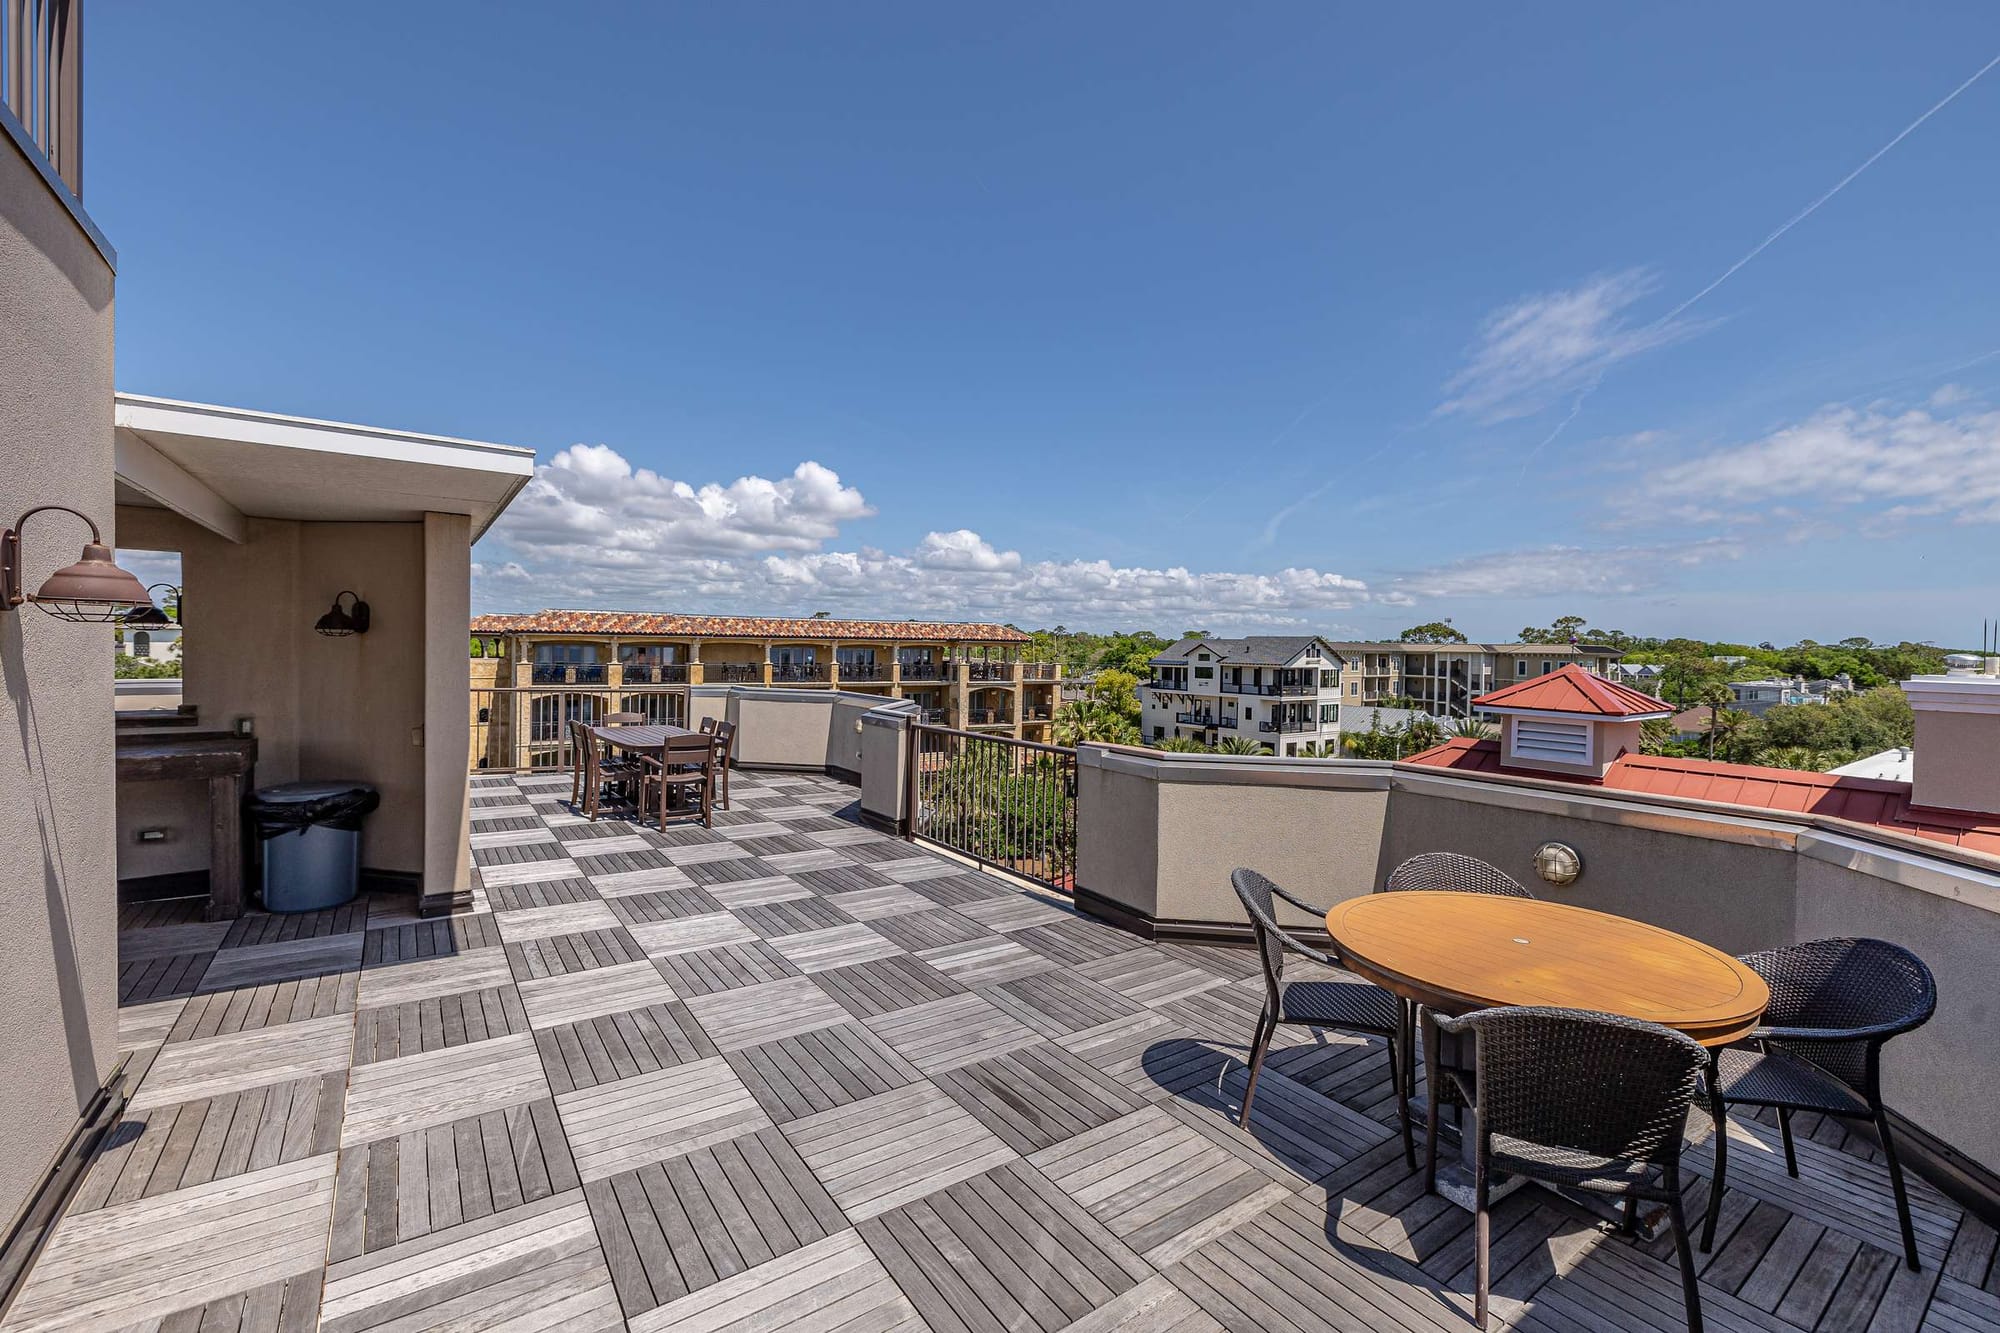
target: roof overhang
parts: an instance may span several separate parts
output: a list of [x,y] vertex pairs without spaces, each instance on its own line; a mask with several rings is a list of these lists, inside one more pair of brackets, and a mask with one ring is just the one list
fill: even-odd
[[245,540],[247,518],[342,522],[419,521],[426,512],[466,514],[476,541],[534,475],[534,451],[520,447],[120,393],[115,398],[115,463],[118,503],[170,509],[233,542]]
[[1523,708],[1484,705],[1475,699],[1472,706],[1483,712],[1502,715],[1571,722],[1619,723],[1673,718],[1676,714],[1670,709],[1653,712],[1618,714]]

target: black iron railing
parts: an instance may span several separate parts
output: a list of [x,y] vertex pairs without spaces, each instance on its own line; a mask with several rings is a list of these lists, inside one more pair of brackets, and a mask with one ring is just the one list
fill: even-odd
[[715,662],[702,664],[704,681],[710,683],[763,683],[763,668],[760,664]]
[[908,836],[957,851],[981,863],[1030,879],[1067,894],[1074,891],[1076,832],[1076,753],[1073,749],[922,724],[911,725],[906,803]]
[[81,198],[81,18],[82,0],[0,0],[0,101],[71,194]]
[[822,663],[796,663],[792,664],[774,664],[771,669],[771,680],[773,684],[790,683],[824,683],[830,679],[829,665]]

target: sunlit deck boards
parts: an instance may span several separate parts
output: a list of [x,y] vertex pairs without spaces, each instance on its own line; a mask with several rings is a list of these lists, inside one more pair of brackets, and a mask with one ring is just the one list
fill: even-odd
[[[120,1043],[152,1070],[1,1329],[363,1333],[375,1329],[916,1331],[1456,1330],[1470,1327],[1471,1218],[1423,1191],[1403,1162],[1381,1046],[1338,1035],[1281,1034],[1246,1131],[1233,1123],[1262,982],[1247,951],[1153,945],[943,858],[829,817],[853,792],[814,776],[735,776],[738,809],[714,830],[582,823],[566,810],[567,777],[475,777],[474,831],[491,870],[474,914],[426,923],[397,901],[212,927],[169,903],[125,909]],[[1993,1333],[2000,1328],[2000,1236],[1922,1184],[1913,1187],[1924,1273],[1901,1269],[1880,1154],[1833,1123],[1802,1116],[1800,1181],[1783,1173],[1773,1124],[1737,1124],[1717,1250],[1700,1261],[1709,1328],[1831,1333]],[[1557,1332],[1681,1328],[1678,1280],[1665,1243],[1632,1243],[1556,1196],[1528,1189],[1496,1209],[1494,1311],[1501,1326]],[[1706,1146],[1695,1146],[1689,1213],[1706,1201]]]

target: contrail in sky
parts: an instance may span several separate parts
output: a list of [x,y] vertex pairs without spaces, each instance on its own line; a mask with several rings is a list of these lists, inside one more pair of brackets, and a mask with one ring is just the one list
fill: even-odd
[[1714,280],[1658,320],[1655,327],[1668,323],[1718,288],[1775,242],[1824,205],[1916,130],[1960,96],[2000,63],[2000,55],[1997,55],[1907,126],[1838,182],[1773,231]]

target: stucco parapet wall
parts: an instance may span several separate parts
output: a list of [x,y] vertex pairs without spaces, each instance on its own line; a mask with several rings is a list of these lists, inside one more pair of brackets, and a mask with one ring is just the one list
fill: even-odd
[[2000,912],[2000,858],[1876,826],[1802,812],[1753,810],[1723,803],[1607,789],[1500,774],[1454,775],[1421,766],[1396,764],[1390,790],[1674,833],[1720,841],[1789,850],[1858,869],[1864,868],[1888,880]]
[[862,715],[860,721],[865,725],[903,730],[920,714],[919,706],[912,700],[894,700],[887,703],[879,703]]
[[80,199],[70,191],[22,124],[4,104],[0,104],[0,127],[16,149],[34,168],[52,195],[60,202],[112,272],[116,273],[118,265],[117,253],[105,235],[86,211]]
[[1389,791],[1393,765],[1386,761],[1273,759],[1244,756],[1179,754],[1125,746],[1086,744],[1078,747],[1078,766],[1143,777],[1165,783]]

